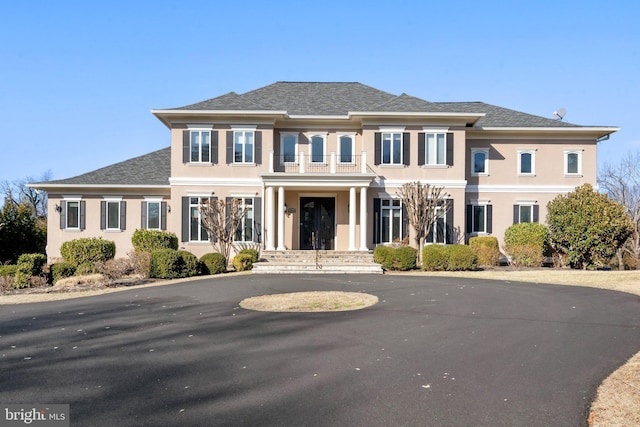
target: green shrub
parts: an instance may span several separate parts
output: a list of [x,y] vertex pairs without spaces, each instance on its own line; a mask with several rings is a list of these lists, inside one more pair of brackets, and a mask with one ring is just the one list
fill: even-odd
[[112,241],[107,241],[100,238],[82,238],[64,242],[60,251],[65,262],[69,263],[76,267],[82,264],[89,264],[93,265],[97,262],[104,261],[114,258],[115,252],[115,243]]
[[445,271],[448,269],[449,259],[448,251],[446,246],[437,244],[432,244],[424,247],[422,251],[422,270],[429,271]]
[[97,266],[107,261],[97,261],[95,264],[87,262],[85,262],[81,264],[76,267],[74,275],[77,276],[91,275],[96,273],[99,271],[98,270]]
[[73,276],[75,273],[75,266],[69,263],[65,262],[60,263],[52,264],[50,268],[52,281],[54,285],[58,280],[69,277]]
[[476,253],[468,246],[460,244],[446,246],[449,253],[449,271],[458,271],[477,270],[478,260]]
[[383,269],[388,271],[393,269],[392,258],[392,253],[394,249],[391,246],[380,245],[375,247],[373,255],[374,257],[374,262],[381,264]]
[[227,262],[223,254],[217,253],[209,253],[202,256],[200,260],[203,265],[203,274],[217,274],[226,272]]
[[234,257],[232,262],[234,267],[236,271],[242,271],[251,270],[253,265],[253,258],[251,254],[245,253],[240,253]]
[[405,271],[411,270],[416,267],[416,263],[417,251],[415,248],[408,246],[402,246],[394,249],[392,253],[392,262],[394,270]]
[[516,266],[537,267],[541,266],[546,256],[550,252],[549,231],[546,226],[538,223],[520,223],[510,226],[505,232],[505,250],[510,258],[510,262]]
[[455,244],[453,245],[428,245],[423,250],[423,256],[422,269],[428,271],[452,271],[473,270],[477,269],[477,255],[468,245]]
[[165,231],[155,230],[137,229],[132,236],[132,242],[133,246],[136,251],[151,252],[161,249],[171,249],[178,250],[178,237],[173,233]]
[[181,255],[175,249],[161,249],[151,252],[151,278],[172,279],[180,277],[184,267],[184,261]]
[[15,275],[17,269],[17,265],[15,264],[9,264],[5,265],[0,265],[0,276],[11,277]]
[[181,250],[177,252],[182,257],[183,263],[183,269],[180,277],[191,277],[201,275],[202,273],[201,263],[194,254],[185,250]]
[[469,246],[477,255],[479,265],[488,266],[494,266],[499,264],[500,256],[500,252],[498,240],[495,236],[477,236],[469,239]]
[[34,253],[30,254],[23,254],[19,256],[17,266],[14,276],[13,288],[26,288],[31,286],[31,276],[40,276],[42,273],[42,269],[46,262],[46,256],[39,253]]
[[247,254],[251,255],[252,259],[252,263],[255,263],[259,261],[259,251],[255,249],[249,248],[247,248],[242,250],[237,254]]

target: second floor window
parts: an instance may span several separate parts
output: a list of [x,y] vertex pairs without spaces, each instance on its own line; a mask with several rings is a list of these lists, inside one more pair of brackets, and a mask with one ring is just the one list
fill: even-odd
[[566,150],[565,153],[565,163],[564,167],[565,169],[564,173],[567,175],[580,176],[582,173],[582,151],[576,150]]
[[285,133],[281,135],[281,142],[280,151],[281,163],[295,163],[297,160],[298,142],[298,138],[297,134]]
[[523,175],[535,175],[535,150],[520,150],[518,153],[518,174]]
[[473,149],[471,159],[471,175],[489,175],[489,149]]
[[234,133],[234,163],[254,163],[254,131],[240,131],[236,130]]
[[325,149],[325,136],[315,135],[310,138],[310,161],[313,163],[323,163],[325,155],[324,151]]
[[382,133],[382,164],[398,165],[402,164],[402,151],[403,153],[402,144],[402,133]]
[[446,165],[446,133],[426,133],[425,136],[425,165]]
[[200,131],[192,130],[190,133],[190,161],[193,163],[207,163],[211,162],[211,154],[210,131]]
[[353,163],[353,155],[354,147],[353,149],[354,141],[354,137],[350,135],[344,135],[339,137],[339,163]]

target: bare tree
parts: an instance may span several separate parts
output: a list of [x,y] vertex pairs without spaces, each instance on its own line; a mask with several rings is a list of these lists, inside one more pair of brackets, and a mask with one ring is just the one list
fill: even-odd
[[636,262],[640,261],[640,152],[627,154],[617,165],[608,164],[600,171],[598,181],[600,188],[606,192],[610,198],[621,204],[625,209],[634,224],[634,229],[632,234],[624,245],[617,252],[619,268],[624,270],[624,258],[625,254],[631,256]]
[[248,209],[242,205],[240,200],[234,198],[230,198],[225,201],[221,199],[205,199],[199,206],[200,217],[202,225],[206,230],[209,236],[213,248],[223,255],[228,263],[233,241]]
[[6,181],[0,183],[0,192],[5,194],[5,199],[10,200],[18,205],[25,204],[30,207],[35,217],[41,219],[46,219],[47,215],[47,209],[48,197],[46,192],[29,186],[30,183],[48,181],[51,179],[52,175],[51,171],[47,171],[38,178],[28,177],[10,182]]
[[429,232],[433,227],[439,217],[444,216],[449,208],[448,197],[450,196],[445,192],[443,187],[439,187],[415,181],[410,183],[403,184],[399,193],[407,212],[409,222],[415,232],[415,240],[418,246],[417,257],[417,265],[420,266],[422,262],[422,248],[424,247],[425,239]]

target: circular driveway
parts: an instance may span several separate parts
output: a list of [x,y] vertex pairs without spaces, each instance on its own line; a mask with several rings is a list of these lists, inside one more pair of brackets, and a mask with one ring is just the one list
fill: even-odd
[[[640,298],[633,295],[587,288],[406,275],[289,275],[277,276],[245,275],[201,280],[64,301],[0,307],[0,403],[66,403],[71,405],[71,425],[114,426],[143,425],[215,426],[399,426],[568,426],[585,425],[588,408],[601,381],[640,349]],[[242,299],[256,295],[313,290],[363,291],[379,297],[379,303],[363,310],[325,313],[273,313],[244,310],[237,305]]]

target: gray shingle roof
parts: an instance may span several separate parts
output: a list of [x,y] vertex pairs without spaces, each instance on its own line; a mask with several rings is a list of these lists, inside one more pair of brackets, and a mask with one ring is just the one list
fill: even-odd
[[240,95],[233,92],[211,99],[171,110],[244,110],[285,111],[290,115],[328,115],[343,116],[351,112],[420,112],[481,113],[486,115],[476,122],[474,127],[577,127],[577,125],[521,112],[480,102],[430,102],[404,93],[398,96],[355,82],[278,82]]
[[114,185],[119,186],[123,185],[140,186],[168,186],[170,174],[170,146],[163,149],[137,157],[92,171],[81,175],[66,179],[49,181],[35,184],[34,185],[42,184],[44,188],[49,185]]

